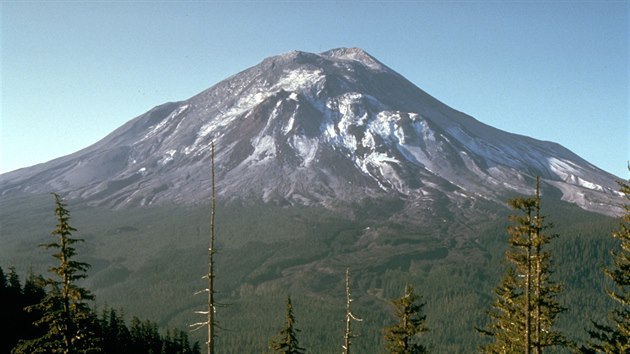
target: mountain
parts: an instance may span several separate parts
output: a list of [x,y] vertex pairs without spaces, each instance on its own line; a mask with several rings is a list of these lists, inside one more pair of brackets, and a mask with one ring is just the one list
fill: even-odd
[[591,211],[612,215],[619,213],[616,177],[599,169],[560,145],[502,131],[484,124],[443,104],[359,48],[338,48],[318,54],[295,51],[265,59],[259,64],[228,78],[188,100],[160,105],[125,124],[94,145],[70,155],[39,165],[0,175],[0,195],[21,191],[33,193],[55,191],[90,204],[122,208],[165,203],[193,204],[209,200],[210,142],[215,141],[217,148],[216,165],[219,197],[231,199],[253,199],[280,204],[322,205],[333,208],[368,198],[398,198],[415,207],[420,205],[430,209],[438,201],[460,207],[481,199],[502,202],[506,193],[532,194],[534,176],[540,176],[545,185],[559,190],[563,199]]
[[[301,331],[300,343],[313,353],[339,353],[345,302],[344,273],[352,268],[353,313],[365,320],[356,324],[355,352],[369,354],[382,352],[382,326],[393,324],[388,299],[400,297],[405,283],[413,284],[426,301],[427,326],[432,330],[423,336],[433,353],[468,353],[484,341],[473,328],[480,327],[502,273],[509,209],[505,206],[509,197],[532,194],[536,176],[541,176],[542,210],[560,236],[553,241],[554,278],[566,285],[562,303],[569,309],[559,325],[575,338],[584,337],[583,323],[604,319],[607,307],[600,268],[607,262],[612,243],[610,235],[622,201],[615,178],[559,145],[497,130],[443,104],[359,48],[340,48],[317,54],[296,51],[268,58],[187,100],[163,104],[129,121],[100,141],[80,151],[46,163],[0,175],[0,267],[45,274],[53,259],[39,247],[54,226],[52,191],[61,194],[68,203],[77,236],[87,241],[77,245],[77,258],[92,265],[85,285],[95,293],[98,307],[122,308],[127,315],[156,320],[162,328],[184,328],[200,320],[195,313],[206,301],[193,295],[205,286],[201,274],[206,274],[210,210],[211,142],[216,144],[217,235],[216,278],[220,332],[217,345],[225,354],[261,353],[281,322],[287,293],[291,295]],[[202,331],[192,333],[201,344],[205,341]]]

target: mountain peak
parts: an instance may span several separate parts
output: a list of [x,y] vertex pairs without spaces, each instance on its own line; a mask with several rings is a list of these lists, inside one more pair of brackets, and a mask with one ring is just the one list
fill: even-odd
[[335,48],[320,53],[320,55],[329,57],[346,58],[351,58],[357,56],[366,56],[371,58],[375,60],[372,56],[363,49],[358,47],[341,47]]
[[321,56],[325,57],[341,59],[348,60],[353,60],[358,61],[374,69],[384,70],[385,66],[381,63],[378,60],[361,48],[357,47],[341,47],[333,49],[320,53]]
[[364,199],[396,196],[414,206],[423,205],[428,209],[441,207],[447,202],[454,206],[471,205],[480,200],[502,201],[506,194],[520,193],[531,194],[534,176],[540,176],[545,184],[561,191],[562,198],[589,210],[612,214],[617,211],[616,179],[558,145],[508,133],[483,124],[441,103],[360,48],[336,48],[319,54],[293,51],[265,59],[262,63],[230,77],[188,100],[161,105],[134,119],[98,143],[79,152],[36,167],[2,175],[0,179],[0,195],[19,190],[67,192],[72,197],[85,199],[92,203],[117,206],[148,205],[165,201],[193,203],[208,199],[209,151],[212,141],[218,146],[217,167],[222,195],[227,198],[259,198],[266,202],[335,205]]
[[294,50],[275,56],[266,59],[262,62],[271,64],[278,63],[312,63],[326,61],[350,61],[360,63],[370,69],[377,71],[384,71],[387,67],[371,55],[361,48],[355,47],[341,47],[339,48],[331,49],[318,54],[298,50]]
[[269,59],[274,60],[272,59],[277,59],[290,61],[298,59],[304,59],[308,58],[313,59],[317,57],[317,55],[313,53],[297,50],[293,50],[279,55],[268,58]]

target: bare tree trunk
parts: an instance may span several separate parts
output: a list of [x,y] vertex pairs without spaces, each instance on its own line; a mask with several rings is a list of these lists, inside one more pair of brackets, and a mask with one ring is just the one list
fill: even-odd
[[215,211],[216,207],[215,194],[215,180],[214,157],[214,142],[212,142],[211,149],[211,206],[210,229],[210,237],[208,271],[207,277],[208,285],[208,304],[207,325],[208,333],[207,350],[208,354],[214,354],[214,340],[215,332],[214,334],[215,315],[214,292],[214,255],[215,251],[214,247],[215,239]]
[[211,145],[211,204],[210,227],[210,236],[208,252],[208,268],[207,273],[201,278],[206,278],[207,282],[207,287],[203,290],[194,293],[199,294],[205,292],[207,293],[207,306],[206,311],[195,311],[195,313],[205,315],[206,319],[202,322],[195,323],[189,326],[195,331],[203,327],[207,327],[207,354],[214,354],[214,347],[215,327],[216,321],[215,317],[216,313],[216,307],[214,299],[214,255],[216,251],[214,246],[215,242],[215,212],[216,208],[215,193],[215,179],[214,156],[214,141]]
[[[527,252],[526,253],[527,261],[526,259],[527,270],[525,276],[525,300],[526,304],[525,313],[526,318],[525,325],[525,354],[530,354],[531,350],[531,282],[532,274],[531,257],[531,250],[532,236],[531,227],[529,227],[528,234]],[[531,208],[528,216],[529,223],[531,226]]]
[[535,298],[534,319],[535,323],[534,344],[534,352],[537,354],[542,354],[541,335],[542,330],[541,325],[541,308],[540,304],[542,281],[542,263],[541,246],[542,240],[540,240],[542,228],[540,218],[540,198],[539,177],[536,178],[536,195],[534,229],[535,230],[534,237],[534,255],[536,263],[535,264]]
[[351,309],[351,304],[352,300],[350,290],[350,283],[349,268],[347,268],[345,277],[346,299],[346,326],[344,334],[344,343],[342,347],[342,354],[350,354],[351,340],[356,336],[352,334],[351,327],[351,321],[361,321],[361,319],[357,318],[352,314]]

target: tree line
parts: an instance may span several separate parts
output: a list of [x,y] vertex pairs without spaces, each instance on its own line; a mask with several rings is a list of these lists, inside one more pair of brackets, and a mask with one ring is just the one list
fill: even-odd
[[[487,324],[475,329],[488,340],[476,350],[481,353],[543,353],[550,348],[563,349],[578,353],[630,353],[630,208],[630,204],[624,205],[625,211],[618,229],[611,234],[618,242],[618,247],[611,252],[613,265],[602,271],[612,285],[607,294],[617,305],[610,311],[607,323],[592,322],[588,333],[591,339],[584,343],[574,343],[556,328],[556,320],[566,309],[557,300],[563,285],[553,280],[553,258],[548,246],[558,235],[551,233],[552,225],[542,213],[539,182],[537,177],[535,195],[531,197],[509,199],[508,204],[513,211],[508,229],[508,248],[505,254],[506,265],[504,275],[494,291],[494,300],[487,312]],[[84,240],[73,237],[74,228],[69,224],[70,216],[67,206],[59,195],[54,193],[56,226],[52,233],[53,241],[39,246],[52,251],[57,263],[49,268],[50,278],[29,274],[22,287],[13,267],[6,276],[0,267],[0,296],[7,304],[8,313],[15,321],[15,326],[4,332],[0,350],[17,354],[28,353],[200,353],[199,343],[189,343],[186,332],[178,330],[169,331],[164,335],[159,334],[156,323],[134,317],[128,327],[120,313],[113,309],[103,309],[100,314],[88,304],[95,298],[90,291],[78,285],[79,281],[85,278],[90,265],[75,260],[76,253],[75,244]],[[403,296],[390,301],[394,307],[397,323],[383,329],[386,350],[390,353],[425,353],[429,350],[422,344],[421,337],[428,329],[423,311],[425,305],[411,284],[406,284]],[[268,348],[273,353],[303,353],[307,350],[300,346],[293,306],[290,295],[287,299],[285,322],[281,330],[270,340]],[[200,311],[208,318],[196,327],[208,326],[207,352],[214,353],[214,314],[216,310],[213,285],[214,275],[214,169],[213,165],[211,231],[209,252],[208,289],[208,312]],[[341,343],[342,354],[352,353],[352,322],[362,320],[351,311],[350,274],[346,270],[346,326]],[[620,182],[621,191],[630,201],[630,184]]]
[[56,228],[52,231],[53,241],[40,245],[44,248],[54,250],[53,256],[59,263],[48,268],[52,275],[48,278],[30,272],[22,285],[15,269],[12,266],[7,274],[0,267],[0,298],[3,302],[3,316],[11,321],[11,325],[0,331],[0,352],[17,354],[54,353],[110,353],[195,354],[200,353],[199,344],[190,342],[187,332],[176,329],[167,329],[166,334],[161,334],[156,323],[149,320],[142,320],[134,316],[128,325],[121,311],[111,308],[97,309],[89,306],[87,302],[94,300],[94,296],[89,290],[77,285],[78,281],[85,278],[90,265],[75,260],[76,250],[73,244],[84,241],[71,235],[76,229],[69,224],[70,214],[65,204],[59,195],[53,193],[55,204]]
[[[587,330],[590,338],[586,343],[573,343],[555,327],[559,315],[567,310],[557,300],[563,285],[552,280],[552,255],[549,249],[550,242],[559,236],[550,232],[552,225],[541,212],[541,204],[539,178],[536,178],[536,191],[534,197],[509,199],[508,204],[514,212],[509,218],[511,225],[506,229],[509,236],[505,258],[508,263],[503,278],[494,291],[494,301],[490,309],[486,311],[488,319],[485,327],[475,329],[483,336],[488,338],[487,343],[477,348],[476,352],[491,354],[540,354],[552,349],[554,353],[561,349],[576,353],[600,353],[613,354],[630,353],[630,204],[624,205],[625,212],[618,229],[611,234],[618,242],[619,248],[611,251],[613,266],[603,270],[604,275],[611,280],[612,286],[606,293],[616,303],[616,307],[610,311],[608,323],[592,321],[592,328]],[[414,292],[412,286],[407,285],[403,296],[392,301],[398,323],[384,329],[385,348],[389,354],[412,354],[427,353],[427,349],[420,341],[420,335],[428,330],[422,310],[425,305]],[[270,345],[274,353],[296,354],[304,352],[304,348],[299,347],[292,304],[289,297],[287,304],[286,325]],[[352,320],[361,321],[350,312],[351,302],[347,270],[346,275],[346,326],[342,354],[349,354],[353,336],[350,327]],[[630,201],[630,184],[620,182],[621,191]]]

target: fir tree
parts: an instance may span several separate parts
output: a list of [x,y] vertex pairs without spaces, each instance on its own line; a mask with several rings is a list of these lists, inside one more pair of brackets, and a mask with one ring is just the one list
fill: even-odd
[[477,328],[482,334],[493,337],[494,341],[486,346],[482,347],[482,352],[487,353],[515,353],[524,352],[524,341],[521,334],[524,333],[525,323],[525,318],[523,313],[519,309],[519,298],[522,293],[517,284],[517,277],[513,268],[509,267],[506,272],[499,286],[494,290],[495,294],[495,300],[492,306],[492,309],[486,312],[491,321],[484,330]]
[[408,284],[405,288],[405,294],[400,298],[391,301],[395,309],[395,314],[400,323],[386,328],[385,331],[386,349],[393,354],[418,354],[427,352],[426,347],[417,342],[417,336],[429,330],[425,325],[426,316],[421,313],[425,303],[418,303],[420,297],[414,293],[414,288]]
[[0,295],[3,295],[8,286],[8,282],[3,270],[1,266],[0,269]]
[[107,353],[122,353],[133,352],[131,349],[131,335],[124,321],[123,316],[118,314],[117,310],[113,309],[103,309],[99,322],[101,334],[103,340],[103,350]]
[[509,207],[520,213],[509,216],[514,225],[508,226],[509,244],[506,259],[511,263],[500,285],[495,291],[496,299],[491,310],[487,312],[491,322],[485,329],[479,329],[481,334],[493,337],[493,342],[481,348],[482,353],[532,353],[541,354],[546,347],[569,345],[567,339],[554,328],[557,316],[566,309],[561,306],[556,299],[562,288],[551,280],[551,254],[547,251],[548,243],[558,235],[551,235],[546,232],[552,225],[545,223],[545,216],[541,215],[539,178],[536,182],[536,194],[534,198],[516,198],[508,201]]
[[0,333],[0,352],[8,352],[14,347],[17,342],[17,338],[21,338],[23,332],[28,324],[25,317],[24,310],[25,304],[23,300],[22,291],[19,277],[14,267],[10,267],[7,275],[2,274],[0,278],[0,298],[3,304],[2,317],[6,319],[10,319],[12,322],[10,326],[6,326]]
[[[621,219],[619,228],[611,234],[619,243],[619,248],[611,252],[613,263],[612,267],[604,270],[605,275],[613,282],[615,288],[607,290],[607,294],[617,306],[609,314],[609,324],[593,323],[596,329],[588,331],[591,339],[587,346],[582,348],[582,352],[621,353],[630,353],[630,204],[624,204],[625,214]],[[621,191],[625,196],[630,201],[630,183],[619,182]]]
[[270,341],[269,347],[274,353],[291,354],[300,354],[304,353],[304,348],[300,347],[297,334],[301,331],[295,327],[295,318],[293,314],[293,307],[290,296],[287,298],[286,313],[286,326]]
[[42,336],[44,332],[40,329],[35,327],[33,323],[42,315],[37,312],[27,312],[26,307],[39,303],[45,297],[45,290],[43,287],[43,278],[40,276],[35,276],[30,270],[22,288],[19,287],[21,283],[19,277],[16,272],[15,268],[11,267],[8,280],[4,274],[4,271],[0,267],[0,298],[2,301],[2,312],[3,318],[10,320],[10,325],[4,327],[0,334],[0,353],[9,353],[15,347],[19,340],[30,339],[36,338]]
[[72,233],[78,231],[69,224],[70,214],[60,196],[53,193],[55,200],[55,214],[57,222],[56,227],[51,234],[56,239],[49,243],[40,245],[46,249],[53,249],[57,251],[52,255],[59,262],[57,266],[53,266],[48,269],[55,277],[45,279],[45,283],[50,289],[40,303],[28,307],[28,311],[41,311],[42,317],[36,321],[35,325],[44,327],[47,331],[43,336],[32,340],[21,341],[14,349],[13,353],[46,353],[50,352],[67,354],[74,353],[90,353],[99,351],[96,343],[98,339],[94,332],[97,325],[95,316],[89,308],[86,301],[93,300],[93,295],[87,290],[77,285],[77,281],[86,278],[86,274],[89,264],[75,261],[76,250],[74,244],[84,240],[72,237]]

